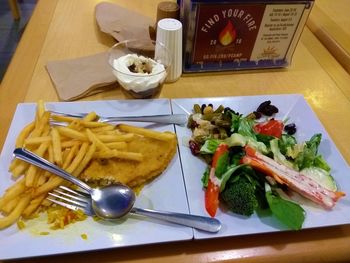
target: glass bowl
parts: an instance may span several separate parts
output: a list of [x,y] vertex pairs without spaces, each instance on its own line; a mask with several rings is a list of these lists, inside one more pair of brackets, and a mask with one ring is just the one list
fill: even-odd
[[135,39],[131,40],[125,40],[114,45],[109,51],[109,63],[112,67],[113,72],[122,88],[134,98],[149,98],[160,92],[167,75],[167,71],[171,65],[171,56],[167,48],[162,43],[147,39]]

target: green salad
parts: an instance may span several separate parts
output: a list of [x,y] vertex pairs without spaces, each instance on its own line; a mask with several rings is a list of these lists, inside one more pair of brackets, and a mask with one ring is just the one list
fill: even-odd
[[268,210],[283,224],[289,228],[296,230],[301,229],[305,218],[305,209],[291,198],[292,193],[297,193],[305,198],[326,209],[331,209],[345,193],[338,191],[336,183],[331,174],[331,168],[317,150],[322,140],[322,134],[315,134],[306,142],[297,142],[295,135],[297,129],[296,125],[282,120],[275,119],[275,114],[279,111],[269,100],[259,104],[255,111],[245,116],[229,108],[221,105],[215,109],[212,104],[204,105],[195,104],[187,126],[193,131],[189,144],[192,154],[204,159],[208,165],[201,180],[205,193],[205,207],[209,215],[214,217],[221,202],[231,211],[242,216],[251,216],[254,212]]

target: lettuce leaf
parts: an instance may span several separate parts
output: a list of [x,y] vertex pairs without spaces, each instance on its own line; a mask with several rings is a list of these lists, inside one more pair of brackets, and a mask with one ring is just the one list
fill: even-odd
[[273,159],[277,162],[286,166],[290,168],[293,168],[293,164],[287,160],[285,156],[280,152],[279,143],[279,138],[278,140],[277,138],[270,141],[270,148],[273,154]]
[[207,167],[203,174],[202,179],[201,177],[202,184],[204,188],[207,188],[208,184],[210,171],[209,172],[209,167]]
[[280,151],[283,155],[286,155],[288,147],[289,148],[293,148],[297,143],[297,142],[294,136],[286,134],[282,134],[282,135],[278,143]]
[[295,160],[295,163],[299,170],[310,167],[318,167],[323,169],[327,171],[331,170],[329,166],[326,162],[321,155],[318,155],[318,148],[320,144],[322,138],[322,134],[314,134],[316,135],[312,136],[310,140],[305,142],[305,145],[303,151],[298,154]]
[[296,230],[301,230],[302,226],[305,219],[305,211],[299,204],[286,200],[282,198],[276,193],[272,191],[270,186],[266,183],[265,185],[266,189],[265,195],[269,206],[272,213],[279,221],[291,229]]
[[217,139],[209,139],[208,140],[207,139],[201,148],[200,151],[201,154],[214,154],[221,141]]

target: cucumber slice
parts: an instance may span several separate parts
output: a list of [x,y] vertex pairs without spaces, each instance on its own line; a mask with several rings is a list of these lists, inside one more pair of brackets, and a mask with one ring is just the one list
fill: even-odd
[[336,183],[334,179],[330,174],[330,173],[318,167],[307,167],[309,168],[305,168],[299,172],[303,173],[302,174],[314,180],[327,189],[333,191],[337,191],[337,187]]

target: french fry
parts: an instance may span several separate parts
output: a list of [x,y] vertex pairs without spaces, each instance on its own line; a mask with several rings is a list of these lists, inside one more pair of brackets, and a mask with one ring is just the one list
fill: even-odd
[[105,143],[108,142],[122,142],[120,141],[128,142],[132,140],[133,140],[135,135],[132,133],[127,133],[129,134],[125,134],[107,135],[97,135],[97,138],[103,142]]
[[[56,116],[52,118],[52,119],[58,122],[66,122],[70,124],[70,128],[71,128],[76,129],[80,126],[81,127],[92,128],[96,128],[109,126],[109,124],[101,122],[91,121],[83,120],[70,117],[62,116]],[[74,128],[73,125],[76,125],[76,127]]]
[[75,143],[71,149],[69,151],[66,158],[65,159],[64,158],[63,169],[65,169],[70,165],[72,161],[74,156],[75,156],[78,151],[80,145],[81,144]]
[[49,144],[47,152],[47,157],[48,155],[47,159],[52,163],[54,162],[54,155],[53,148],[52,144]]
[[48,207],[53,203],[47,199],[44,199],[41,204],[41,205],[45,207]]
[[2,208],[6,203],[15,198],[27,190],[27,187],[25,185],[25,181],[26,180],[22,179],[12,186],[6,190],[3,196],[1,197],[0,202],[0,209],[2,209]]
[[81,146],[78,152],[70,165],[67,167],[66,171],[69,173],[73,173],[73,172],[78,166],[84,157],[85,153],[86,153],[89,146],[89,144],[88,142],[84,142]]
[[36,166],[32,165],[30,165],[28,170],[27,170],[25,174],[26,184],[27,187],[31,187],[34,186],[35,178],[38,168]]
[[17,178],[24,174],[24,173],[29,166],[29,164],[23,161],[16,159],[14,161],[15,165],[16,164],[11,171],[11,166],[9,171],[12,172],[12,176],[15,178]]
[[90,112],[82,119],[85,121],[93,121],[97,119],[98,118],[98,114],[97,116],[96,112],[92,112],[94,111]]
[[75,139],[83,141],[88,141],[88,137],[83,133],[68,127],[57,127],[57,129],[60,134],[69,138]]
[[109,150],[109,148],[98,138],[97,137],[90,129],[86,129],[86,131],[87,135],[90,140],[91,141],[95,143],[97,148],[100,150]]
[[95,112],[89,112],[84,118],[80,119],[81,118],[67,116],[61,115],[52,115],[52,119],[59,122],[65,122],[70,123],[77,120],[81,120],[88,121],[88,122],[96,120],[98,116],[97,115]]
[[18,159],[14,158],[11,162],[9,168],[9,172],[12,172],[19,164],[20,166],[20,163],[24,162]]
[[104,126],[93,128],[91,128],[91,131],[96,134],[100,133],[104,133],[109,131],[113,131],[115,130],[115,126],[114,126],[110,124],[107,124]]
[[39,100],[37,103],[37,114],[39,117],[40,118],[44,115],[45,109],[45,104],[43,100]]
[[80,163],[74,171],[73,174],[74,176],[78,177],[84,168],[85,168],[92,158],[96,150],[96,144],[94,141],[90,146],[84,157]]
[[53,127],[51,130],[52,145],[53,155],[53,159],[55,163],[59,166],[63,165],[62,164],[62,151],[60,135],[56,128]]
[[28,138],[24,140],[24,144],[26,147],[30,145],[30,146],[37,145],[41,144],[45,142],[51,142],[52,138],[49,136],[42,136],[40,137]]
[[[32,165],[30,165],[29,168],[25,174],[25,183],[27,187],[32,187],[35,183],[35,177],[37,173],[38,169],[36,166]],[[43,157],[45,153],[49,146],[49,142],[44,142],[46,143],[41,144],[37,150],[35,152],[38,156]]]
[[116,158],[134,161],[141,161],[143,160],[143,156],[141,153],[129,152],[114,150],[110,150],[108,151],[104,151],[96,152],[94,156],[96,158],[103,159]]
[[[39,173],[38,177],[33,186],[33,187],[37,187],[41,185],[46,182],[49,177],[50,177],[51,173],[48,171],[44,170],[40,170]],[[53,155],[52,143],[51,145],[50,143],[47,151],[44,157],[47,160],[52,163],[54,162]]]
[[143,128],[129,125],[124,124],[121,124],[117,125],[117,128],[125,132],[138,134],[143,136],[159,140],[166,141],[173,140],[176,135],[174,133],[166,132],[160,132]]
[[127,149],[127,143],[125,142],[112,142],[110,143],[105,143],[106,146],[110,149],[122,150],[122,151]]
[[74,128],[71,126],[75,123],[79,126],[91,128],[102,127],[108,126],[111,125],[106,123],[95,121],[93,120],[97,118],[97,117],[96,113],[92,112],[91,112],[82,119],[72,117],[57,115],[53,115],[52,118],[54,121],[61,122],[65,122],[69,124],[70,124],[71,128]]
[[23,147],[25,139],[28,138],[28,137],[33,130],[34,130],[35,126],[35,122],[31,122],[21,131],[16,140],[15,146],[16,148]]
[[32,213],[35,212],[46,197],[45,193],[31,200],[29,204],[24,210],[22,213],[22,216],[25,218],[29,218]]
[[81,123],[81,125],[85,127],[86,128],[95,128],[108,126],[109,124],[104,123],[102,122],[88,121],[82,120]]
[[77,118],[71,117],[60,115],[54,115],[54,114],[51,116],[52,120],[59,122],[65,122],[70,123],[76,120],[77,120]]
[[77,140],[71,140],[67,141],[63,141],[61,142],[61,146],[63,149],[68,148],[70,148],[76,145],[82,144],[81,143],[81,142]]
[[46,111],[45,110],[42,117],[38,119],[35,129],[32,132],[30,136],[31,137],[39,137],[44,132],[45,128],[49,126],[50,112]]
[[80,119],[76,119],[72,121],[67,127],[74,130],[79,131],[81,131],[83,128],[82,124],[81,126],[81,121]]
[[54,175],[52,175],[48,181],[40,186],[34,189],[33,196],[35,198],[43,194],[45,194],[45,195],[50,191],[54,189],[63,183],[65,181],[62,178]]
[[17,204],[20,199],[20,197],[18,196],[10,200],[5,204],[4,205],[1,209],[2,212],[7,215],[15,208]]
[[4,217],[0,218],[0,229],[6,228],[16,222],[17,220],[21,215],[21,214],[25,208],[26,208],[29,203],[31,199],[31,196],[26,194],[24,195],[22,195],[22,196],[18,202],[16,207],[14,208],[10,214]]
[[35,185],[33,186],[38,187],[40,186],[46,182],[48,177],[50,173],[47,171],[42,170],[38,176],[38,178]]

